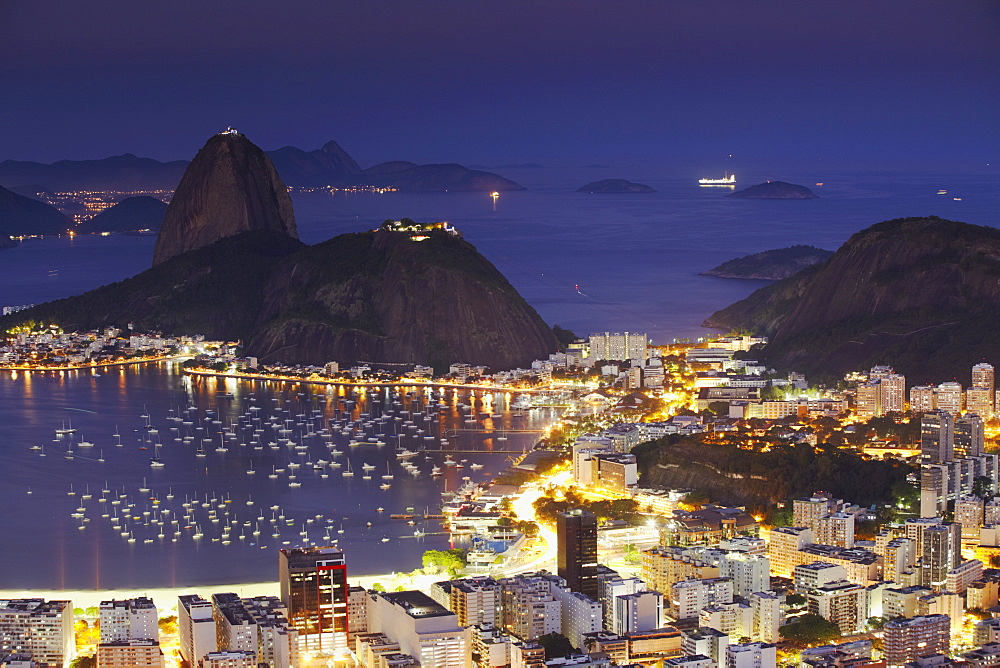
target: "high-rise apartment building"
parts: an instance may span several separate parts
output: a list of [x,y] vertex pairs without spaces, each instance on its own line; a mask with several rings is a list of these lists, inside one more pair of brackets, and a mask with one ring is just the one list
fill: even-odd
[[101,602],[99,608],[101,643],[113,643],[134,640],[146,640],[159,641],[158,612],[156,606],[150,598],[141,597],[127,600],[109,600]]
[[282,601],[287,607],[289,624],[298,631],[300,648],[305,651],[316,651],[334,654],[347,652],[347,568],[344,552],[335,547],[281,549],[279,555],[279,581]]
[[843,634],[848,635],[863,632],[867,624],[868,614],[867,588],[841,579],[813,589],[807,595],[810,614],[816,614],[838,625]]
[[449,609],[456,613],[458,620],[458,625],[463,627],[486,624],[494,626],[500,624],[499,611],[501,598],[500,587],[497,581],[491,578],[470,578],[452,582],[450,591],[449,604]]
[[971,413],[975,413],[985,419],[988,419],[994,416],[995,396],[995,390],[986,388],[973,386],[967,389],[965,398],[966,410]]
[[991,391],[995,390],[995,374],[994,367],[987,363],[980,363],[972,366],[972,386],[985,388]]
[[720,560],[719,565],[720,576],[730,578],[733,584],[734,595],[746,598],[756,592],[770,591],[770,561],[767,556],[741,553],[730,553]]
[[804,546],[815,543],[813,531],[806,527],[777,527],[770,531],[768,543],[768,556],[771,562],[772,574],[780,577],[791,578],[796,565],[803,563],[803,556],[800,551]]
[[981,456],[984,452],[985,443],[984,436],[984,424],[982,416],[972,413],[967,413],[955,420],[953,433],[955,458],[967,458]]
[[383,634],[398,644],[401,652],[412,657],[422,666],[434,666],[438,668],[464,668],[466,653],[466,633],[457,625],[457,616],[420,591],[404,591],[400,592],[370,592],[369,625],[371,632]]
[[646,590],[615,597],[614,601],[615,611],[614,616],[614,625],[610,630],[621,635],[632,632],[649,631],[663,627],[664,613],[663,597],[661,593],[650,590]]
[[954,518],[955,523],[960,525],[963,538],[970,541],[978,538],[984,518],[984,500],[977,496],[961,496],[955,501]]
[[255,621],[244,605],[240,597],[233,593],[218,593],[212,595],[213,615],[216,623],[217,643],[222,650],[228,651],[251,652],[258,655],[258,630]]
[[752,640],[771,643],[777,642],[780,638],[779,628],[784,624],[784,616],[782,608],[783,596],[771,591],[760,591],[752,594],[748,597],[752,614],[752,631],[750,635]]
[[815,530],[816,540],[819,544],[841,547],[849,549],[854,547],[855,533],[855,515],[851,513],[837,512],[822,518],[817,521]]
[[868,381],[860,384],[857,389],[856,400],[856,413],[859,417],[868,418],[885,415],[892,412],[901,413],[905,410],[905,402],[906,392],[904,375],[894,373],[891,367],[878,366],[872,368]]
[[638,359],[636,360],[647,360],[648,336],[644,333],[615,333],[606,332],[602,333],[592,333],[589,338],[590,348],[590,361],[602,360],[619,361]]
[[797,527],[807,527],[815,533],[818,529],[819,520],[837,511],[842,501],[834,498],[826,492],[817,491],[810,497],[797,498],[793,500],[793,519],[792,524]]
[[939,614],[890,621],[884,625],[884,641],[883,658],[889,668],[899,668],[923,655],[936,654],[948,654],[950,647],[950,621],[948,616]]
[[937,402],[936,391],[933,386],[915,386],[910,389],[910,410],[914,413],[926,413],[937,409]]
[[67,665],[75,650],[74,623],[71,601],[46,601],[42,599],[0,599],[0,656],[11,654],[24,654],[37,664],[57,666]]
[[552,593],[553,580],[542,574],[525,574],[499,580],[501,588],[501,622],[504,630],[524,640],[532,640],[550,633],[562,633],[562,606]]
[[207,654],[218,650],[215,620],[213,616],[213,608],[210,602],[197,595],[185,595],[178,598],[178,620],[179,650],[183,660],[192,666],[197,666],[199,661]]
[[921,454],[924,462],[939,464],[954,460],[954,414],[944,409],[927,412],[921,417]]
[[926,527],[923,531],[920,556],[921,584],[937,589],[943,588],[946,582],[948,571],[958,566],[961,562],[961,526],[955,523],[943,522],[937,525]]
[[731,644],[726,647],[725,654],[725,668],[774,668],[776,664],[776,645],[769,643],[753,642],[755,643]]
[[937,387],[937,406],[938,410],[945,411],[956,417],[962,411],[963,405],[963,389],[960,383],[952,381],[939,384]]
[[679,548],[655,547],[641,552],[641,566],[640,577],[651,589],[662,592],[669,592],[671,586],[676,582],[687,579],[717,578],[720,574],[719,567],[691,555],[683,554]]
[[597,576],[597,519],[595,515],[586,511],[575,509],[557,515],[557,553],[558,575],[564,579],[571,590],[581,593],[595,600],[599,599]]
[[732,581],[728,578],[714,578],[701,580],[689,580],[677,582],[670,588],[669,612],[677,619],[691,619],[696,618],[701,610],[712,603],[731,603],[733,599],[733,592]]

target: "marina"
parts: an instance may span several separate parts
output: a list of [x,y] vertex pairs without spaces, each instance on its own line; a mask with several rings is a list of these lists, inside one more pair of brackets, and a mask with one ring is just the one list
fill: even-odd
[[[14,373],[1,384],[4,411],[18,410],[24,418],[11,429],[13,439],[0,458],[17,482],[0,489],[0,502],[14,511],[4,516],[4,534],[16,537],[25,549],[0,553],[0,570],[32,574],[35,587],[168,587],[179,578],[201,582],[248,582],[272,577],[276,547],[337,544],[359,555],[354,570],[362,576],[365,563],[378,563],[380,571],[413,569],[424,550],[450,548],[450,536],[441,526],[442,492],[452,493],[495,476],[534,444],[555,409],[513,409],[517,393],[435,388],[315,385],[186,376],[173,361],[115,370],[97,379],[87,372]],[[393,521],[397,514],[408,515],[408,522]]]

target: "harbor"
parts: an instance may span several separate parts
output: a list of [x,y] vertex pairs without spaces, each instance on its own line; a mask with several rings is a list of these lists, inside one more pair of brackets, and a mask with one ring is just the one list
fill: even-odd
[[[97,378],[85,372],[21,375],[0,387],[5,394],[20,394],[22,420],[14,425],[11,445],[0,457],[17,482],[0,489],[3,504],[14,511],[4,517],[4,530],[27,548],[0,556],[4,572],[31,573],[37,588],[136,588],[169,586],[180,578],[197,583],[264,581],[273,576],[275,548],[288,546],[334,544],[360,555],[351,571],[365,576],[365,563],[378,564],[378,571],[411,569],[425,550],[451,547],[451,537],[441,524],[442,491],[451,494],[495,477],[534,445],[556,408],[514,408],[516,393],[439,387],[354,387],[284,383],[188,376],[174,362],[118,369]],[[391,515],[408,515],[404,522]]]

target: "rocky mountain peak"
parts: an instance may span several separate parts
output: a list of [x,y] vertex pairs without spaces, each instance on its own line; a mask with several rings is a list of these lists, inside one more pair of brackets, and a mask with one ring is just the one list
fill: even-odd
[[187,167],[168,208],[154,251],[153,265],[182,253],[208,245],[223,238],[251,230],[275,230],[293,238],[298,238],[291,199],[285,186],[271,161],[263,151],[243,135],[232,130],[212,136]]

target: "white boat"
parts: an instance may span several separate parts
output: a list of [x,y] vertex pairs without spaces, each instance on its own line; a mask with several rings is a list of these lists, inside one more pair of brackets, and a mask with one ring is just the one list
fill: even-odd
[[736,175],[726,173],[724,178],[718,179],[703,178],[698,181],[699,185],[706,186],[736,186]]

